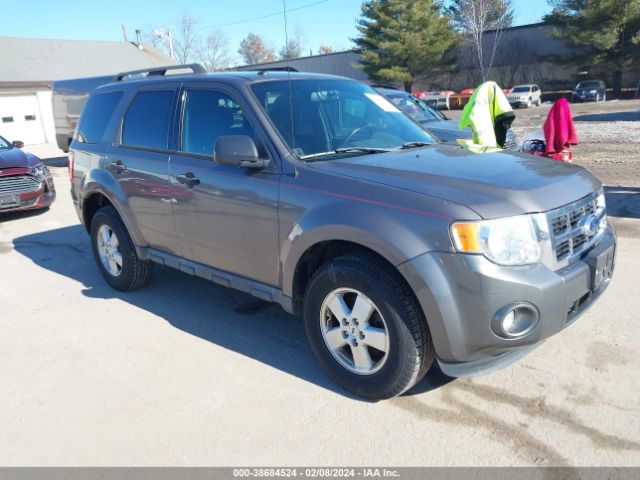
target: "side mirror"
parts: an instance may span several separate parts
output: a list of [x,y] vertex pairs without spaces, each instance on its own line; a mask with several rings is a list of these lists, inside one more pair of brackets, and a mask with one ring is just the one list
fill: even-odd
[[19,148],[19,149],[24,147],[24,142],[18,140],[14,140],[12,143],[12,144],[15,148]]
[[250,137],[245,135],[231,135],[229,136],[221,136],[217,138],[214,149],[214,158],[216,162],[227,165],[238,166],[248,168],[255,168],[262,169],[268,167],[269,160],[260,159],[258,153],[256,145]]

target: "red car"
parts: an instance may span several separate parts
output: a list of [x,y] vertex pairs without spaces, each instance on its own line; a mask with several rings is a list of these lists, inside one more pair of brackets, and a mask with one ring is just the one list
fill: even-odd
[[21,150],[23,143],[18,141],[10,142],[0,136],[0,212],[46,208],[50,206],[55,199],[55,189],[52,174],[39,158]]

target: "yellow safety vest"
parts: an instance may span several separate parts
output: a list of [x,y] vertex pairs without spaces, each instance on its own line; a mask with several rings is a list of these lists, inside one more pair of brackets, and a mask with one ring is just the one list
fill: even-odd
[[[501,149],[497,143],[494,127],[496,118],[507,112],[512,112],[512,109],[502,89],[493,80],[482,84],[475,90],[468,103],[465,105],[462,116],[459,122],[459,128],[464,129],[470,126],[472,127],[472,133],[473,143],[481,147]],[[467,141],[464,145],[475,151]]]

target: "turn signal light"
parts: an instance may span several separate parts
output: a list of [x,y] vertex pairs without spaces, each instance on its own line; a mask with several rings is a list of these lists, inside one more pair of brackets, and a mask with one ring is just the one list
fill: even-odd
[[476,223],[455,223],[452,227],[453,240],[458,251],[470,253],[480,253],[482,250],[479,241],[479,232],[480,224]]

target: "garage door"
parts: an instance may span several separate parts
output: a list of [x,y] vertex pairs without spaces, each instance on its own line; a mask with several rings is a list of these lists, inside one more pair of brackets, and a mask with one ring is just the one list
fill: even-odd
[[31,95],[0,95],[0,135],[11,141],[16,140],[22,140],[26,145],[33,144],[45,143],[45,137],[43,129],[43,123],[40,117],[40,112],[37,95],[33,94]]

